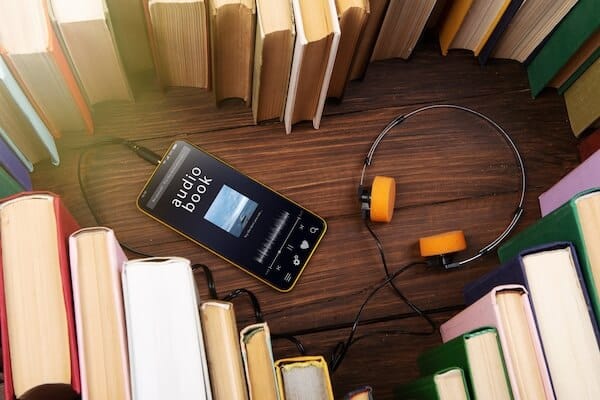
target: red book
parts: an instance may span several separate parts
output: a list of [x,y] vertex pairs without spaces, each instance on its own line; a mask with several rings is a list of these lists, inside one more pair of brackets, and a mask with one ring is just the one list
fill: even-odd
[[578,146],[580,161],[582,162],[588,158],[598,150],[600,149],[600,127],[588,135],[579,142]]
[[47,192],[25,192],[3,199],[0,204],[0,326],[5,385],[4,392],[6,400],[21,398],[25,394],[35,392],[43,398],[55,398],[56,393],[80,393],[80,381],[68,256],[68,237],[79,227],[58,196]]

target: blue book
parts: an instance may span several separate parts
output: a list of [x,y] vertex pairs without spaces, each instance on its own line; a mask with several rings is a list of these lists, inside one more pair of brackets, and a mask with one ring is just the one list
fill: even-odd
[[[8,145],[0,137],[0,166],[16,180],[22,188],[28,191],[32,191],[32,185],[28,169],[21,161]],[[2,131],[1,126],[0,131]]]
[[[5,113],[12,122],[12,126],[6,126],[7,122],[1,127],[0,136],[28,168],[32,172],[34,163],[40,160],[38,155],[39,151],[32,151],[32,144],[46,152],[53,164],[59,165],[59,157],[54,138],[21,88],[9,69],[2,57],[0,57],[0,102],[2,106],[0,113]],[[28,132],[32,132],[32,137],[26,136]],[[40,143],[32,143],[34,141]]]

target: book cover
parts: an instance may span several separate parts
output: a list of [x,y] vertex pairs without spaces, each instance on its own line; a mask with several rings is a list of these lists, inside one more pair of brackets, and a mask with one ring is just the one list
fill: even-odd
[[600,56],[600,29],[598,29],[577,51],[561,69],[550,82],[547,86],[557,88],[559,94],[563,94]]
[[[304,13],[309,11],[311,4],[303,2],[306,0],[293,0],[292,4],[296,23],[296,34],[289,85],[284,114],[284,118],[286,133],[291,133],[292,125],[303,120],[312,120],[314,129],[319,129],[320,123],[338,47],[340,35],[340,29],[334,0],[322,0],[322,5],[326,14],[322,22],[327,29],[324,36],[317,34],[322,32],[309,32],[304,21]],[[315,67],[314,62],[320,63]]]
[[[492,289],[462,311],[440,326],[440,333],[443,341],[446,342],[479,327],[488,326],[496,328],[499,338],[515,400],[520,399],[551,399],[555,398],[542,347],[526,290],[522,285],[499,285]],[[515,307],[510,308],[510,301],[516,301]]]
[[513,399],[497,331],[494,327],[481,327],[475,330],[465,333],[436,347],[427,350],[420,355],[417,360],[420,371],[423,376],[430,375],[450,367],[457,367],[463,370],[471,398],[483,400],[489,398],[492,393],[496,393],[498,399]]
[[233,304],[229,302],[216,300],[202,302],[200,309],[200,315],[206,350],[208,366],[212,388],[212,395],[215,400],[247,400],[248,396],[241,351]]
[[600,127],[583,138],[578,142],[578,150],[581,163],[591,156],[600,149]]
[[519,253],[513,258],[504,262],[501,266],[465,287],[464,292],[466,303],[471,304],[492,288],[500,284],[513,283],[521,284],[528,289],[531,307],[536,323],[556,397],[560,398],[595,399],[600,395],[600,382],[596,379],[600,371],[600,353],[598,327],[585,288],[574,247],[569,242],[559,242],[529,248]]
[[[24,3],[17,3],[12,7],[0,7],[0,16],[4,16],[0,24],[0,34],[5,35],[0,52],[26,94],[31,100],[55,136],[59,136],[65,131],[83,131],[93,134],[93,122],[90,109],[79,86],[68,59],[62,49],[59,39],[52,26],[48,11],[49,5],[45,0],[37,3],[26,12]],[[25,32],[22,26],[31,26],[33,20],[42,24],[38,29]],[[8,40],[17,37],[12,33],[19,30],[28,40]]]
[[[0,235],[2,239],[0,246],[0,332],[2,340],[2,355],[4,378],[4,399],[18,398],[29,391],[51,383],[69,387],[74,393],[80,393],[80,378],[68,256],[68,238],[79,226],[58,196],[48,192],[24,192],[1,200],[0,209]],[[34,304],[30,300],[40,293],[45,293],[43,300]],[[9,304],[22,305],[25,309],[13,310]],[[28,321],[25,315],[38,316],[35,321]],[[36,329],[31,329],[28,322],[36,324]],[[23,239],[22,234],[28,234],[28,240]],[[30,363],[30,359],[37,359],[37,363]],[[35,236],[28,232],[39,232]],[[44,314],[52,317],[44,319]]]
[[371,60],[373,51],[389,4],[389,0],[369,0],[370,12],[363,32],[359,40],[351,67],[350,76],[350,80],[362,79],[366,72],[368,65]]
[[19,192],[23,191],[23,188],[19,184],[4,168],[5,167],[0,166],[0,198],[12,195]]
[[91,227],[78,230],[69,236],[69,252],[75,317],[81,380],[81,400],[92,400],[100,398],[115,400],[130,400],[129,369],[121,284],[121,275],[123,264],[127,259],[116,238],[112,229],[103,227]]
[[398,386],[394,391],[395,399],[402,400],[408,399],[413,400],[442,400],[446,399],[459,400],[471,400],[463,369],[456,367],[450,367],[441,370],[429,375],[421,377],[411,382]]
[[495,46],[498,42],[503,34],[506,30],[514,17],[525,0],[512,0],[493,29],[481,48],[477,57],[480,64],[482,65],[486,64],[492,53]]
[[439,35],[439,41],[442,54],[446,56],[451,44],[459,30],[472,5],[474,0],[458,0],[453,2],[450,9],[442,22]]
[[373,400],[372,392],[372,388],[369,386],[364,386],[347,393],[346,393],[343,400]]
[[[11,176],[15,180],[16,180],[20,187],[27,191],[32,191],[32,184],[29,172],[26,167],[2,138],[3,135],[0,135],[0,164]],[[1,126],[0,131],[2,131]]]
[[536,97],[584,43],[600,26],[600,3],[596,0],[580,0],[575,5],[558,25],[527,65],[527,70],[532,96]]
[[300,356],[290,358],[280,359],[276,361],[275,365],[280,393],[281,399],[308,400],[334,400],[330,377],[327,364],[322,356]]
[[591,252],[596,250],[590,248],[591,244],[586,244],[584,229],[580,220],[577,204],[578,200],[590,194],[600,194],[600,189],[592,189],[578,194],[557,209],[537,221],[505,242],[498,250],[498,255],[501,262],[506,262],[517,256],[524,250],[545,244],[560,241],[567,241],[573,244],[584,279],[586,288],[597,320],[600,320],[600,300],[598,292],[598,282],[600,274],[594,272],[596,267],[592,263]]
[[596,95],[600,92],[600,59],[598,59],[564,92],[564,98],[570,124],[574,134],[577,138],[588,128],[595,125],[600,118],[600,96]]
[[557,209],[579,193],[586,190],[596,187],[600,187],[600,152],[596,152],[591,156],[576,167],[556,183],[549,189],[542,193],[538,198],[542,217]]
[[240,340],[241,352],[249,395],[250,400],[279,400],[279,390],[277,383],[269,328],[266,322],[248,325],[240,331]]
[[204,342],[198,310],[197,289],[189,260],[177,257],[136,259],[125,262],[121,276],[128,344],[132,398],[148,400],[181,399],[212,400]]
[[[0,84],[10,96],[14,104],[21,112],[24,118],[38,137],[53,164],[58,165],[60,160],[54,137],[40,117],[32,104],[13,75],[4,59],[0,55]],[[19,148],[19,144],[25,148],[21,142],[10,139],[7,143],[24,163],[30,171],[33,171],[33,163],[39,160],[29,160]],[[5,140],[10,138],[9,133],[2,130],[2,136]],[[21,140],[26,140],[24,136]]]

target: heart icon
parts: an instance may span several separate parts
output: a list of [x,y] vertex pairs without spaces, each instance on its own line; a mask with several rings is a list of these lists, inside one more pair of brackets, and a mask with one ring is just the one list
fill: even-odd
[[305,250],[309,248],[309,244],[307,240],[303,240],[300,246],[301,249]]

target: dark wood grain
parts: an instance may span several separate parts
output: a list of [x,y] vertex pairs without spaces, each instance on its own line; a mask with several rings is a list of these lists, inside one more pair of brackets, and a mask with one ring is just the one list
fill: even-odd
[[[562,98],[549,91],[533,101],[522,65],[496,60],[481,68],[471,55],[459,51],[442,58],[434,45],[424,44],[410,61],[392,60],[372,64],[364,80],[350,83],[342,104],[327,104],[320,131],[313,130],[307,122],[296,125],[291,135],[285,135],[282,123],[273,122],[253,126],[250,109],[236,102],[215,107],[211,93],[181,88],[162,92],[150,85],[140,92],[134,104],[106,104],[94,109],[97,131],[94,137],[71,134],[60,140],[62,163],[58,169],[46,164],[37,165],[33,178],[35,188],[58,192],[83,227],[96,223],[82,198],[77,181],[77,161],[83,155],[82,172],[91,203],[103,224],[113,227],[119,239],[137,249],[157,255],[179,255],[211,266],[221,295],[241,286],[256,292],[273,332],[299,333],[313,353],[326,353],[347,334],[347,328],[368,292],[385,278],[379,254],[360,217],[357,188],[364,156],[376,134],[394,117],[426,104],[449,102],[475,108],[494,119],[512,135],[524,158],[528,182],[525,214],[517,229],[522,229],[540,216],[536,197],[577,164],[576,143],[569,127]],[[281,294],[140,213],[134,200],[154,168],[117,145],[89,149],[84,146],[108,136],[129,137],[162,154],[174,139],[186,139],[223,159],[234,166],[326,218],[330,229],[292,292]],[[419,258],[416,244],[419,237],[451,229],[464,229],[470,247],[466,256],[493,240],[509,221],[517,201],[519,176],[513,155],[499,134],[481,121],[458,111],[436,110],[419,115],[393,130],[381,145],[368,172],[369,179],[380,173],[397,179],[398,195],[393,223],[374,227],[381,239],[391,271]],[[414,362],[420,351],[439,342],[439,337],[379,335],[359,341],[333,379],[337,396],[361,384],[373,384],[377,400],[391,398],[391,387],[418,376]],[[462,286],[498,265],[494,253],[482,260],[456,272],[417,266],[398,277],[397,284],[414,303],[426,310],[462,306]],[[384,288],[365,311],[366,333],[400,325],[423,326],[418,318],[405,318],[412,311],[398,299],[390,288]],[[236,302],[240,327],[253,321],[248,302]],[[278,341],[275,346],[277,357],[295,354],[290,344]],[[196,274],[202,297],[208,296],[201,273]],[[439,323],[453,315],[447,312],[436,315]]]

